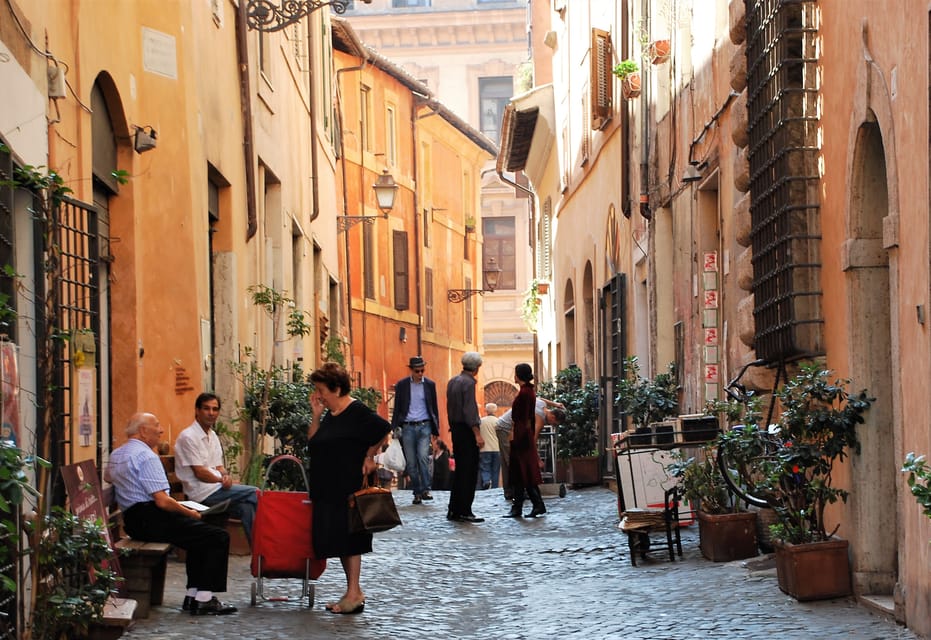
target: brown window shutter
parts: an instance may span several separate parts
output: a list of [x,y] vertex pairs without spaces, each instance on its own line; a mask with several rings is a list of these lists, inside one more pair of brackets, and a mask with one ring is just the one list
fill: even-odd
[[593,27],[590,59],[591,71],[591,97],[590,101],[591,113],[591,129],[601,129],[611,119],[613,102],[613,91],[611,66],[612,54],[612,44],[609,32]]
[[395,310],[405,310],[409,309],[409,279],[407,233],[403,231],[393,231],[394,282]]

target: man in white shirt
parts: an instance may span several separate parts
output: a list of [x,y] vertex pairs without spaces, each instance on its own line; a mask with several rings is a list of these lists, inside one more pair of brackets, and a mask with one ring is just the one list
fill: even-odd
[[234,484],[224,465],[222,448],[214,427],[219,417],[221,404],[217,395],[210,393],[201,393],[195,401],[195,422],[180,433],[175,443],[175,472],[182,484],[188,499],[210,506],[229,500],[228,515],[241,520],[247,539],[251,542],[253,525],[257,503],[256,486]]

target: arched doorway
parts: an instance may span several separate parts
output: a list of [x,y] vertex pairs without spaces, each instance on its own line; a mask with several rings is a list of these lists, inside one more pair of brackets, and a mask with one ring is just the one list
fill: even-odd
[[861,454],[851,456],[852,488],[849,502],[852,519],[848,535],[857,540],[852,552],[854,588],[858,594],[892,595],[897,579],[897,542],[899,538],[895,498],[899,477],[895,449],[895,378],[898,374],[893,371],[893,326],[892,311],[896,295],[896,278],[894,265],[883,242],[883,221],[890,213],[889,190],[883,133],[872,112],[868,112],[866,121],[858,129],[854,151],[849,202],[848,239],[845,249],[845,273],[848,283],[848,337],[850,370],[855,376],[855,389],[866,388],[876,399],[866,416],[866,424],[859,430],[862,446]]

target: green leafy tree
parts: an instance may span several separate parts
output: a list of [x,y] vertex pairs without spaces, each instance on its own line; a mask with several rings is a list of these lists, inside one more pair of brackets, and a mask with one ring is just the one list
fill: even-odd
[[668,416],[678,413],[678,394],[677,377],[674,364],[670,362],[665,373],[657,374],[652,380],[641,376],[638,359],[635,355],[625,359],[625,377],[619,381],[615,402],[622,413],[630,417],[636,427],[647,427],[650,423],[660,421]]
[[597,454],[598,435],[598,423],[600,407],[601,389],[596,381],[582,382],[582,371],[577,367],[570,367],[559,371],[553,381],[543,382],[538,386],[537,395],[564,404],[567,418],[557,427],[556,456],[561,459],[589,456]]

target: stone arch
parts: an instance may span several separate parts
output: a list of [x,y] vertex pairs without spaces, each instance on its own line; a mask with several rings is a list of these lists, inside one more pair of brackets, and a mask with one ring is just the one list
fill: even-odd
[[852,539],[851,551],[853,584],[856,594],[891,595],[898,581],[899,535],[896,508],[898,470],[896,462],[901,440],[899,381],[897,330],[898,285],[897,268],[898,186],[892,106],[887,84],[880,68],[874,63],[864,41],[864,63],[860,68],[849,135],[846,173],[850,187],[846,204],[846,238],[842,251],[842,261],[847,287],[847,335],[849,371],[857,375],[852,385],[854,389],[866,388],[877,400],[865,417],[866,425],[861,429],[862,453],[851,457],[851,492],[848,511],[850,521],[847,535]]
[[499,409],[499,414],[510,408],[518,391],[517,386],[513,383],[507,382],[503,380],[496,380],[486,384],[484,388],[485,403],[492,402],[498,405]]
[[576,303],[573,283],[571,279],[567,279],[564,288],[562,313],[563,317],[564,330],[562,334],[565,343],[562,355],[563,360],[559,364],[559,368],[562,369],[576,363]]

